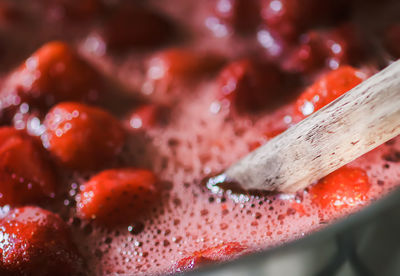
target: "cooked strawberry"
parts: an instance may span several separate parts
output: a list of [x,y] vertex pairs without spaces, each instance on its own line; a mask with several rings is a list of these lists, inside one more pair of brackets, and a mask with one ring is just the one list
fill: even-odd
[[336,70],[330,72],[323,76],[312,85],[305,90],[296,101],[296,109],[295,111],[300,118],[304,118],[328,104],[362,82],[366,78],[365,74],[358,70],[349,66],[343,66]]
[[246,248],[239,243],[235,242],[227,242],[229,243],[224,243],[214,247],[209,248],[199,251],[193,253],[177,262],[175,266],[177,272],[181,272],[193,269],[201,265],[206,264],[217,262],[223,262],[232,259],[241,255]]
[[37,207],[28,207],[17,208],[9,212],[0,222],[0,271],[1,275],[29,275],[33,276],[68,275],[78,275],[82,273],[83,261],[71,238],[68,227],[58,215]]
[[353,64],[358,63],[363,55],[363,49],[357,37],[357,33],[352,25],[348,24],[331,30],[321,31],[311,31],[301,36],[300,43],[290,54],[284,62],[284,67],[288,70],[303,73],[309,73],[326,67],[334,69],[344,64]]
[[400,23],[398,23],[392,25],[388,28],[385,30],[383,39],[384,45],[391,55],[395,58],[400,58]]
[[148,212],[151,207],[156,205],[158,198],[159,192],[156,186],[156,176],[150,171],[142,169],[125,168],[123,169],[117,169],[105,170],[94,176],[85,184],[78,198],[78,214],[81,218],[89,220],[93,219],[97,222],[111,226],[118,224],[131,222],[137,218]]
[[44,123],[46,130],[42,137],[43,144],[60,163],[68,168],[80,170],[87,170],[96,169],[107,163],[111,160],[120,152],[125,140],[125,132],[119,121],[106,111],[99,108],[77,103],[69,102],[65,102],[57,105],[52,108],[46,116]]
[[260,64],[249,59],[244,59],[228,64],[221,72],[218,79],[219,87],[219,100],[226,100],[232,105],[233,105],[236,111],[241,112],[247,111],[248,112],[257,111],[270,105],[273,100],[282,92],[283,82],[283,75],[274,65],[268,64]]
[[198,52],[185,49],[171,48],[155,54],[149,61],[149,65],[147,74],[149,78],[154,80],[165,79],[194,77],[218,69],[224,62],[224,58],[216,54],[204,52]]
[[167,18],[144,6],[132,3],[132,1],[126,1],[122,4],[120,4],[116,11],[112,12],[111,18],[107,21],[102,34],[104,40],[108,48],[115,49],[144,48],[158,46],[172,37],[172,27],[170,22]]
[[260,23],[261,20],[260,15],[260,0],[218,0],[215,5],[215,12],[218,17],[227,24],[232,25],[234,29],[240,32],[245,32],[255,30]]
[[55,178],[52,167],[47,159],[45,151],[39,141],[23,132],[10,127],[1,127],[0,132],[0,205],[18,205],[37,202],[43,199],[53,197],[56,189],[55,184]]
[[139,107],[132,112],[129,117],[129,122],[130,126],[134,129],[148,129],[158,125],[159,124],[165,122],[168,115],[166,111],[163,107],[152,104],[146,104]]
[[18,106],[23,103],[27,103],[31,109],[37,109],[45,111],[57,102],[68,100],[80,101],[85,100],[96,100],[98,96],[100,82],[98,73],[82,59],[78,55],[77,53],[66,44],[62,42],[49,42],[43,46],[34,53],[19,67],[9,76],[0,92],[1,110],[9,119],[13,116]]
[[363,170],[358,168],[342,167],[322,179],[315,185],[311,187],[310,192],[313,202],[318,205],[323,209],[332,209],[338,210],[364,205],[368,199],[368,192],[370,189],[371,185],[369,181],[367,173]]

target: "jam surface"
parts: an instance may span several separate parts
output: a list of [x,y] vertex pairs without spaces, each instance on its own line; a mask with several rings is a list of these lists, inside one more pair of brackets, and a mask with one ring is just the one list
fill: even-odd
[[400,138],[393,139],[295,194],[238,191],[229,186],[204,185],[205,177],[217,174],[245,155],[337,98],[400,56],[399,5],[396,1],[240,0],[196,0],[132,1],[68,0],[19,1],[3,0],[0,4],[0,198],[1,209],[0,232],[13,238],[4,241],[8,256],[0,261],[0,272],[39,275],[45,259],[53,259],[43,273],[52,274],[60,265],[67,274],[98,275],[160,275],[185,271],[215,262],[222,262],[300,238],[360,209],[388,193],[400,184]]

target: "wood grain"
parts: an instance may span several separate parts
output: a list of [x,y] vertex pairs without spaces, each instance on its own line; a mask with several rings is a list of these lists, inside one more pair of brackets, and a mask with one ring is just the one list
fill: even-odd
[[226,170],[224,174],[226,178],[237,183],[246,190],[250,189],[276,191],[293,192],[303,188],[392,138],[400,134],[400,59],[365,81],[328,105],[254,151]]

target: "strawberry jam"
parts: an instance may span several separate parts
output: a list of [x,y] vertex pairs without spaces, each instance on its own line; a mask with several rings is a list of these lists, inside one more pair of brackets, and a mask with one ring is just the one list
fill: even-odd
[[150,0],[146,1],[66,0],[21,1],[1,0],[0,7],[0,210],[0,275],[162,275],[183,272],[218,262],[223,262],[299,239],[361,209],[393,190],[400,182],[400,138],[393,139],[295,194],[251,192],[234,189],[230,186],[203,185],[207,176],[217,174],[248,153],[330,103],[362,82],[398,56],[398,8],[386,1],[254,0]]

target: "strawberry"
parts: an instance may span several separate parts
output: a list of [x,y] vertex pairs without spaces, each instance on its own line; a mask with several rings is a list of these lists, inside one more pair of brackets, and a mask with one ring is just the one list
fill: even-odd
[[131,48],[138,48],[145,49],[149,47],[153,47],[158,46],[167,41],[172,35],[172,26],[169,20],[162,15],[142,5],[134,4],[130,1],[125,1],[124,3],[119,5],[106,22],[101,35],[108,48],[112,50],[123,50]]
[[215,5],[215,13],[217,17],[227,24],[232,25],[234,29],[240,32],[246,32],[250,31],[255,30],[260,23],[261,20],[260,15],[260,0],[218,0]]
[[132,128],[137,130],[142,129],[147,129],[152,128],[166,121],[167,113],[165,109],[159,106],[152,104],[146,104],[141,106],[140,106],[131,113],[129,117],[129,123]]
[[147,74],[149,78],[155,80],[162,79],[166,80],[176,78],[183,78],[194,77],[218,69],[224,62],[224,58],[221,56],[216,54],[204,52],[198,52],[186,49],[170,48],[154,55],[149,61],[148,72]]
[[38,207],[26,206],[27,207],[18,208],[11,210],[0,222],[0,271],[1,275],[29,275],[33,276],[68,275],[79,275],[82,271],[84,262],[72,240],[68,227],[58,215]]
[[88,220],[92,219],[99,223],[111,226],[131,222],[148,211],[150,207],[157,203],[159,192],[156,186],[156,177],[152,172],[144,169],[126,168],[121,169],[112,169],[103,171],[93,177],[85,184],[78,197],[77,210],[79,217]]
[[55,183],[55,177],[51,165],[46,157],[46,153],[39,141],[23,132],[10,127],[0,127],[0,179],[1,183],[0,188],[0,205],[19,205],[29,203],[37,202],[45,198],[50,198],[54,197],[56,188]]
[[356,86],[366,79],[366,75],[360,71],[349,66],[343,66],[336,70],[330,72],[320,78],[303,92],[297,100],[295,104],[295,111],[300,118],[304,118],[328,104]]
[[273,64],[261,64],[248,59],[242,59],[228,64],[221,72],[218,79],[219,89],[218,99],[222,101],[226,100],[240,113],[247,111],[258,111],[269,105],[274,99],[278,95],[282,92],[283,75]]
[[363,49],[356,34],[357,33],[352,25],[346,24],[331,30],[317,31],[310,31],[301,36],[299,45],[293,49],[289,55],[285,60],[283,66],[287,70],[302,73],[311,73],[324,68],[325,66],[332,69],[335,69],[339,66],[345,64],[355,64],[359,62],[363,55]]
[[117,155],[121,150],[125,140],[125,132],[117,119],[107,112],[99,108],[72,102],[64,102],[53,107],[46,116],[44,123],[46,129],[44,133],[41,137],[44,145],[59,162],[65,167],[78,170],[89,170],[96,169],[107,163]]
[[368,199],[368,192],[370,189],[371,185],[369,181],[367,173],[363,170],[358,168],[342,167],[322,179],[310,189],[310,194],[312,198],[312,201],[323,209],[329,209],[340,210],[352,207],[364,205]]
[[81,58],[79,57],[77,53],[66,44],[62,42],[49,42],[43,46],[34,53],[20,66],[12,73],[8,77],[0,92],[0,108],[4,115],[10,119],[16,111],[17,107],[23,103],[27,103],[31,109],[38,109],[42,111],[46,111],[53,105],[58,102],[68,100],[80,101],[85,100],[96,100],[100,89],[100,82],[98,73]]
[[229,243],[224,243],[216,246],[192,253],[192,254],[178,261],[175,266],[177,272],[181,272],[194,269],[200,265],[202,265],[217,262],[223,262],[232,259],[241,255],[246,248],[239,243],[235,242],[227,242]]

